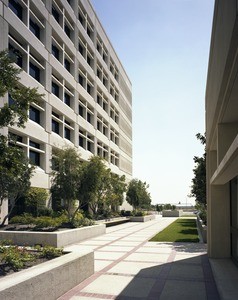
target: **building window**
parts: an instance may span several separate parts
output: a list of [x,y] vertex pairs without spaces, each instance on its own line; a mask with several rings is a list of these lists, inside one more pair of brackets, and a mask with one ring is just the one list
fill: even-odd
[[30,61],[29,68],[29,74],[35,79],[39,82],[40,82],[40,69],[32,63]]
[[80,73],[78,76],[78,81],[81,86],[85,85],[84,84],[84,78]]
[[29,155],[30,160],[31,164],[38,166],[40,166],[40,153],[36,152],[32,150],[30,150]]
[[66,93],[64,95],[64,99],[65,105],[66,103],[69,107],[70,105],[70,95]]
[[80,41],[78,45],[78,51],[82,54],[80,55],[84,55],[84,48],[81,44]]
[[22,20],[23,15],[23,11],[22,6],[17,2],[19,1],[13,0],[9,0],[9,7],[18,17],[18,18]]
[[78,108],[79,110],[79,115],[83,117],[84,117],[84,107],[81,105],[80,104]]
[[15,62],[18,66],[22,68],[23,64],[22,54],[19,50],[14,48],[14,45],[13,47],[10,43],[9,46],[9,52],[10,56]]
[[39,124],[40,124],[40,111],[34,107],[30,106],[29,116],[30,120],[31,120]]
[[8,104],[9,106],[14,105],[15,105],[15,100],[10,96],[12,95],[8,94]]
[[84,138],[81,136],[79,136],[79,146],[84,148]]
[[89,141],[87,141],[87,150],[93,153],[93,143]]
[[39,40],[40,38],[40,28],[37,23],[33,22],[30,18],[30,30]]
[[52,14],[57,22],[59,23],[60,19],[60,15],[56,8],[53,6],[52,7]]
[[40,149],[40,144],[36,142],[30,140],[29,146],[30,145],[32,147],[39,149]]
[[92,90],[92,88],[90,84],[87,84],[87,91],[91,96]]
[[88,111],[87,113],[87,120],[90,124],[92,121],[91,115]]
[[52,82],[52,92],[55,96],[59,97],[59,86],[54,82]]
[[64,61],[64,66],[70,73],[70,63],[66,58]]
[[70,28],[66,25],[64,26],[64,30],[66,34],[70,39],[71,36],[71,32]]
[[55,120],[52,119],[52,131],[58,134],[59,134],[59,123]]
[[64,137],[69,140],[70,140],[71,134],[70,129],[65,127],[65,131],[64,129],[65,133]]
[[56,46],[52,45],[52,54],[58,61],[59,59],[59,50]]

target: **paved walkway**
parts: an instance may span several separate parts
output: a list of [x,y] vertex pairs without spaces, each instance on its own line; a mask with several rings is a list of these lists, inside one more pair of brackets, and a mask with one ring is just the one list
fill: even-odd
[[156,220],[143,223],[127,223],[112,227],[107,228],[107,234],[83,242],[66,247],[65,250],[78,251],[92,249],[95,254],[95,273],[89,278],[59,298],[59,300],[96,300],[105,299],[134,300],[147,299],[152,300],[156,299],[163,300],[218,300],[220,299],[211,270],[208,258],[206,254],[206,245],[199,243],[169,243],[147,242],[151,237],[174,221],[177,218],[164,218],[157,216]]

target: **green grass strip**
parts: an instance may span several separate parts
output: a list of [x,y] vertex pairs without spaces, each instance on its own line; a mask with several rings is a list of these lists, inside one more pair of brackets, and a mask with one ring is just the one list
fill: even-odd
[[155,235],[150,241],[163,242],[195,242],[193,243],[199,242],[199,238],[197,229],[196,220],[197,219],[191,219],[179,218],[170,225],[167,227],[162,231]]

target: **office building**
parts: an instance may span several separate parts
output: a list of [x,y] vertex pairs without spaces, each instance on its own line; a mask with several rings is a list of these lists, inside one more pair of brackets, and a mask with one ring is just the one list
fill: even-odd
[[[112,172],[121,175],[125,175],[128,181],[132,178],[132,102],[131,83],[90,2],[85,0],[0,0],[0,50],[8,49],[17,56],[16,64],[23,70],[21,74],[21,83],[29,87],[37,87],[39,92],[45,95],[40,103],[31,105],[29,113],[29,119],[24,129],[13,127],[8,128],[8,131],[16,135],[18,144],[36,166],[35,174],[32,179],[32,186],[50,189],[51,156],[53,147],[76,146],[83,160],[87,160],[93,155],[99,155],[105,159]],[[0,105],[12,100],[7,97],[0,100]]]

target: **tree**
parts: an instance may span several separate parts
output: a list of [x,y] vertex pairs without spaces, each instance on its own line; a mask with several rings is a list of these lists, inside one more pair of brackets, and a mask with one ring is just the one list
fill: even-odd
[[[9,198],[9,207],[10,209],[3,219],[1,225],[4,225],[12,210],[16,202],[20,197],[24,193],[30,188],[30,177],[32,176],[34,167],[30,166],[29,161],[26,157],[22,149],[17,146],[15,140],[10,136],[5,136],[0,133],[0,209],[2,206],[3,200]],[[37,92],[37,89],[33,88],[33,89],[25,87],[20,84],[20,79],[19,75],[22,70],[15,66],[7,51],[2,51],[0,54],[0,97],[4,97],[7,92],[11,100],[10,104],[6,102],[0,109],[0,129],[4,127],[16,125],[20,127],[24,128],[24,125],[28,118],[28,112],[31,102],[38,102],[42,95]]]
[[[193,159],[195,163],[196,164],[194,170],[193,168],[194,177],[192,180],[191,192],[191,196],[195,197],[197,204],[204,206],[206,206],[206,153],[204,153],[202,157],[197,157],[196,155]],[[196,136],[199,141],[203,144],[201,145],[205,145],[206,141],[206,137],[204,134],[204,136],[199,133]]]
[[124,198],[124,193],[126,192],[126,188],[127,186],[125,182],[126,178],[125,179],[125,175],[120,176],[111,172],[110,175],[110,188],[108,192],[107,201],[107,205],[111,207],[112,211],[117,211],[119,206],[122,205]]
[[74,148],[68,147],[70,148],[60,149],[57,148],[53,149],[52,160],[52,183],[51,190],[53,197],[59,199],[62,203],[67,212],[68,218],[70,222],[73,220],[76,213],[79,209],[80,203],[76,206],[76,200],[78,200],[78,190],[81,183],[82,163],[80,160],[80,156]]
[[149,207],[151,202],[151,198],[149,193],[146,189],[150,186],[145,182],[141,182],[143,181],[136,179],[132,179],[129,184],[128,187],[126,195],[126,199],[129,204],[133,206],[134,209],[143,208],[147,208]]

